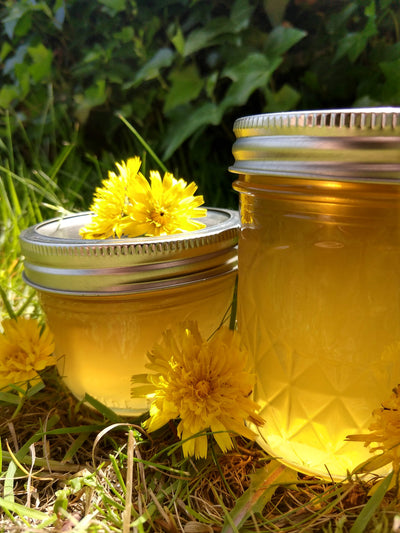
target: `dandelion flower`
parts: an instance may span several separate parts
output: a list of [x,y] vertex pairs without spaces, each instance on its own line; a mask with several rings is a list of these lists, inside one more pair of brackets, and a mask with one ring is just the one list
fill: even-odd
[[98,187],[95,193],[93,202],[90,208],[94,215],[89,224],[80,230],[80,235],[86,239],[103,239],[115,237],[121,237],[121,222],[125,216],[128,183],[136,178],[142,162],[138,156],[127,160],[126,162],[116,163],[119,173],[109,171],[108,175],[108,179],[102,182],[102,187]]
[[38,373],[48,366],[54,365],[55,361],[52,355],[54,348],[54,339],[52,334],[48,327],[41,328],[38,322],[33,319],[19,317],[15,319],[7,319],[2,321],[3,332],[0,336],[0,389],[15,384],[37,379]]
[[388,463],[392,462],[394,471],[399,471],[400,467],[400,384],[392,392],[391,396],[387,400],[382,403],[381,407],[373,411],[373,421],[368,428],[371,433],[354,435],[349,435],[346,440],[359,441],[364,442],[364,446],[371,446],[370,451],[372,453],[377,451],[381,451],[380,462],[381,466]]
[[123,223],[125,233],[129,236],[133,237],[141,235],[154,236],[174,234],[200,229],[206,226],[202,223],[192,219],[206,216],[206,209],[198,207],[204,203],[203,196],[193,196],[198,186],[193,182],[188,185],[182,178],[178,180],[170,173],[166,172],[162,180],[158,171],[150,171],[150,183],[142,176],[137,176],[137,180],[131,180],[128,186],[128,194],[129,202],[127,206],[127,217]]
[[198,207],[204,203],[203,196],[193,196],[198,186],[193,182],[188,185],[183,179],[177,179],[170,173],[166,172],[162,180],[158,171],[150,171],[150,183],[140,172],[141,161],[138,156],[116,164],[120,173],[109,172],[108,179],[102,182],[102,187],[97,188],[91,208],[94,214],[89,224],[80,230],[81,237],[88,239],[101,239],[124,236],[128,237],[169,235],[199,229],[205,227],[203,223],[192,219],[206,216],[206,209]]
[[[179,325],[175,331],[167,330],[163,336],[163,341],[147,354],[150,362],[146,367],[156,373],[147,375],[147,386],[132,389],[133,396],[140,392],[151,397],[150,417],[144,425],[151,432],[161,427],[171,419],[180,419],[177,429],[178,435],[183,441],[184,456],[207,457],[207,436],[203,433],[209,429],[223,452],[232,448],[233,444],[230,433],[236,433],[253,440],[256,434],[244,424],[246,419],[260,426],[264,421],[256,412],[258,405],[249,398],[253,383],[253,378],[246,370],[247,354],[241,347],[238,333],[222,327],[208,340],[203,340],[195,321]],[[144,381],[142,376],[132,377],[133,385]]]

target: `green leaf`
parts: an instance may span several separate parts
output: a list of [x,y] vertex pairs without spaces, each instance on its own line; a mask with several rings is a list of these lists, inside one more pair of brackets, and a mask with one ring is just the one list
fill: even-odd
[[281,24],[283,20],[286,9],[286,7],[290,0],[264,0],[263,5],[264,3],[264,8],[271,22],[274,26]]
[[297,473],[275,460],[272,460],[265,468],[261,468],[254,473],[251,477],[250,486],[237,501],[233,509],[229,515],[229,521],[226,516],[221,533],[229,533],[236,530],[240,531],[240,528],[250,515],[256,513],[260,513],[265,506],[271,499],[278,487],[282,485],[295,484],[297,480]]
[[204,84],[204,82],[200,76],[195,65],[192,64],[181,70],[173,70],[170,75],[169,78],[171,85],[166,97],[164,107],[164,112],[167,113],[172,109],[180,105],[185,104],[197,98]]
[[38,3],[31,1],[27,2],[17,1],[19,2],[14,2],[6,17],[3,18],[4,29],[8,37],[11,39],[15,36],[23,37],[27,34],[31,27],[31,22],[32,12],[37,11],[41,11],[51,18],[52,18],[52,13],[48,5],[43,1]]
[[126,9],[126,0],[98,0],[100,4],[101,4],[110,9],[116,13],[123,11]]
[[299,101],[301,97],[301,94],[288,84],[284,84],[277,92],[267,91],[267,104],[266,111],[271,112],[288,111],[296,108],[296,106]]
[[4,41],[0,51],[0,61],[2,61],[2,63],[7,56],[13,49],[9,43]]
[[88,116],[91,109],[97,106],[101,105],[105,102],[107,97],[106,90],[106,84],[104,79],[100,79],[96,81],[95,85],[90,86],[84,93],[83,95],[75,95],[75,100],[78,105],[75,112],[77,117],[81,122],[85,122]]
[[29,13],[25,13],[18,21],[14,29],[14,37],[23,37],[27,35],[30,30],[32,26],[32,15],[29,11]]
[[348,20],[357,10],[359,6],[355,2],[351,2],[351,3],[345,6],[342,10],[337,13],[332,15],[327,21],[326,25],[328,32],[332,34],[340,32],[342,33],[346,28],[346,24]]
[[184,54],[184,50],[185,42],[184,36],[180,26],[177,26],[176,30],[174,34],[170,39],[179,54],[182,55]]
[[381,89],[382,97],[386,103],[399,103],[395,101],[398,100],[400,96],[400,59],[397,59],[393,61],[387,61],[379,63],[379,66],[385,77],[385,81]]
[[27,49],[28,53],[33,60],[33,64],[29,66],[29,71],[34,81],[38,82],[49,77],[51,73],[51,67],[53,56],[52,50],[47,49],[41,42],[36,46],[32,46]]
[[12,101],[17,98],[18,98],[19,94],[19,92],[15,86],[13,85],[3,85],[0,89],[0,108],[7,109],[11,106]]
[[221,108],[225,110],[233,106],[242,106],[247,102],[250,95],[258,88],[266,88],[271,75],[281,62],[280,58],[271,61],[261,53],[255,52],[239,63],[226,68],[222,73],[223,76],[228,77],[234,82],[229,87],[221,104]]
[[184,46],[183,56],[186,57],[205,48],[212,46],[216,43],[218,38],[225,34],[237,34],[249,26],[251,14],[254,8],[247,0],[236,0],[232,8],[229,19],[225,17],[214,17],[203,26],[192,31],[187,37]]
[[377,34],[378,30],[376,24],[376,13],[375,0],[374,0],[365,8],[364,13],[367,18],[368,18],[367,23],[364,28],[362,32],[365,37],[369,38]]
[[214,93],[214,90],[217,84],[219,75],[218,71],[214,71],[206,80],[205,84],[205,88],[207,96],[211,99]]
[[65,19],[65,1],[63,0],[56,0],[56,1],[53,7],[54,17],[54,22],[53,20],[55,27],[59,30],[61,30]]
[[393,61],[382,62],[378,65],[384,74],[386,80],[398,85],[400,78],[400,69],[399,71],[400,63],[400,59],[397,59]]
[[15,66],[24,62],[27,53],[28,47],[25,45],[20,45],[15,51],[14,55],[10,57],[5,62],[3,69],[3,74],[8,75],[8,74],[12,76],[14,72]]
[[164,139],[164,149],[163,160],[168,159],[183,142],[202,127],[212,124],[217,126],[221,121],[223,110],[215,104],[208,102],[193,110],[189,107],[182,110],[182,113],[175,115],[174,120],[170,125]]
[[392,471],[384,480],[379,487],[373,494],[368,502],[363,508],[350,530],[350,533],[362,533],[366,531],[366,528],[370,520],[382,501],[390,485],[393,475]]
[[30,72],[29,68],[27,68],[26,64],[16,64],[14,71],[15,76],[18,81],[20,89],[19,96],[20,100],[26,97],[29,91],[31,83],[31,79]]
[[113,37],[118,40],[124,43],[127,43],[134,40],[134,29],[130,26],[123,26],[120,31],[113,34]]
[[191,32],[186,39],[183,56],[186,57],[193,54],[198,51],[211,46],[214,44],[214,39],[227,32],[234,32],[231,23],[228,19],[221,17],[215,17],[209,21],[206,25]]
[[9,12],[8,16],[4,17],[2,21],[4,26],[5,33],[11,40],[14,36],[14,31],[17,24],[24,16],[26,13],[27,9],[23,3],[19,2],[15,2]]
[[333,59],[333,63],[334,63],[346,55],[353,64],[366,47],[367,41],[366,37],[361,33],[357,32],[355,33],[349,33],[339,41],[337,48],[336,53]]
[[339,59],[347,55],[350,62],[354,63],[366,47],[369,39],[377,33],[377,29],[375,19],[376,16],[375,11],[375,2],[373,1],[365,8],[364,13],[368,20],[363,30],[358,32],[351,32],[347,34],[339,41],[336,53],[333,60],[334,64]]
[[283,26],[278,26],[271,31],[267,38],[264,48],[266,54],[270,59],[281,56],[307,35],[307,32],[299,29]]
[[155,78],[159,75],[161,69],[164,68],[169,67],[172,63],[175,53],[169,48],[161,48],[136,74],[133,81],[132,85],[136,85],[143,81],[148,81]]
[[236,33],[238,33],[249,26],[250,20],[254,7],[249,4],[248,0],[236,0],[232,8],[230,16],[230,20],[232,25],[232,30]]

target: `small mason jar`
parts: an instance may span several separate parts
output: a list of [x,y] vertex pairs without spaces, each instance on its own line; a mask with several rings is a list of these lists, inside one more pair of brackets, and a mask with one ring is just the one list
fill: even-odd
[[209,208],[206,217],[201,219],[207,226],[203,229],[169,236],[96,240],[84,240],[79,235],[79,229],[89,222],[91,213],[84,213],[46,221],[23,231],[20,237],[21,247],[24,258],[24,280],[36,289],[48,323],[55,337],[58,370],[68,388],[80,400],[87,393],[121,415],[139,415],[149,409],[148,400],[130,398],[131,375],[145,373],[146,355],[161,338],[163,331],[185,320],[197,320],[201,334],[208,338],[229,317],[237,274],[237,246],[239,219],[237,211]]
[[372,456],[362,442],[345,441],[348,435],[368,432],[373,410],[378,409],[400,382],[400,108],[368,108],[358,109],[275,113],[239,118],[234,125],[236,141],[232,147],[235,161],[230,170],[239,175],[233,186],[240,194],[241,229],[239,245],[238,327],[253,359],[257,382],[254,394],[266,422],[260,431],[258,442],[275,457],[300,471],[326,478],[343,479],[347,473]]

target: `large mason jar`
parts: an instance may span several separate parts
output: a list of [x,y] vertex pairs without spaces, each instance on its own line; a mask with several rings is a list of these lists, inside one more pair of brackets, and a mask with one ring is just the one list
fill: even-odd
[[278,459],[300,471],[328,478],[341,479],[371,455],[363,443],[345,441],[348,435],[368,432],[373,410],[378,408],[400,382],[400,108],[367,108],[357,109],[277,113],[243,117],[235,122],[234,163],[230,171],[239,174],[233,188],[240,193],[241,230],[239,240],[238,327],[253,359],[257,382],[254,394],[266,422],[259,432],[258,442]]

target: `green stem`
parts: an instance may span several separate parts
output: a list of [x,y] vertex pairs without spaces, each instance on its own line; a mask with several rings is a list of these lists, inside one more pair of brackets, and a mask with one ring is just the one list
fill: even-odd
[[235,328],[236,323],[237,305],[237,301],[238,281],[238,276],[236,276],[235,284],[234,289],[232,301],[231,314],[230,320],[229,329],[234,330]]

